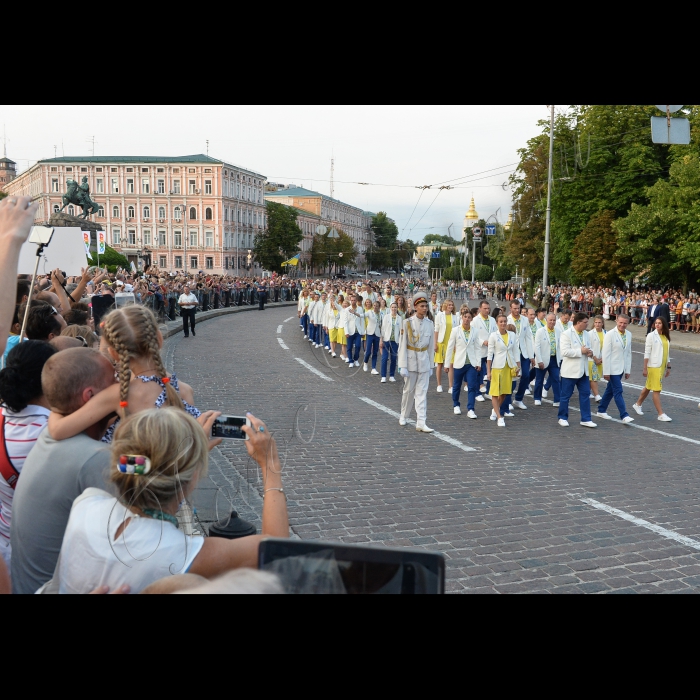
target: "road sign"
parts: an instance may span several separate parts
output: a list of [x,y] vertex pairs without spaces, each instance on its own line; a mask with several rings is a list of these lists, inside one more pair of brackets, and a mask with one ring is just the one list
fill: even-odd
[[670,113],[674,113],[680,110],[684,105],[655,105],[659,110],[665,113],[667,112],[667,109]]
[[319,225],[316,229],[316,233],[319,235],[325,235],[328,229],[323,225]]
[[344,254],[341,252],[337,255],[341,258],[342,258]]
[[472,230],[473,236],[476,237],[480,237],[482,233],[482,229],[479,227],[474,227]]
[[433,251],[431,254],[431,258],[434,259],[439,259],[441,256],[441,252],[439,251]]
[[687,119],[681,118],[651,117],[652,137],[652,142],[658,144],[677,144],[686,145],[690,143],[690,123]]
[[486,235],[488,236],[492,236],[496,235],[496,225],[494,224],[487,224],[486,227]]

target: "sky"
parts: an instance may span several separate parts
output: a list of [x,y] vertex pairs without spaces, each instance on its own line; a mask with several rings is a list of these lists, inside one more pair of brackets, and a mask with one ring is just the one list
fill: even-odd
[[[207,153],[216,158],[257,171],[273,182],[292,183],[330,195],[331,157],[334,161],[334,198],[369,211],[385,211],[397,223],[401,239],[420,241],[429,233],[446,234],[453,223],[452,234],[459,234],[472,195],[481,218],[496,214],[499,221],[505,224],[511,205],[510,187],[502,188],[518,160],[517,150],[540,131],[536,122],[549,116],[546,105],[303,106],[111,105],[0,105],[0,125],[5,127],[7,154],[22,172],[39,159],[57,156],[86,156],[92,153],[102,156],[146,155],[174,156]],[[438,190],[442,184],[457,185],[453,190]],[[431,190],[416,189],[431,184]]]

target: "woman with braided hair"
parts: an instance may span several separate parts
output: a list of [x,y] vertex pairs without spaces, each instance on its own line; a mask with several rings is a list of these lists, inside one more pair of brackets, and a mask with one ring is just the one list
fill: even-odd
[[166,372],[160,353],[163,341],[155,316],[149,309],[137,304],[110,312],[102,324],[102,335],[109,358],[116,364],[118,383],[99,393],[81,408],[67,416],[54,411],[49,418],[49,432],[54,439],[63,440],[81,433],[97,420],[116,413],[119,417],[104,436],[103,441],[110,442],[115,429],[120,420],[128,415],[152,408],[158,408],[171,406],[182,409],[197,419],[202,414],[194,405],[193,391],[189,385],[178,382],[177,377]]

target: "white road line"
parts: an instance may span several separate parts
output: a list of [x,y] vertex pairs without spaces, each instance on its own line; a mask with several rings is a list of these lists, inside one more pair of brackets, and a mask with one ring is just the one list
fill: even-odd
[[[609,419],[598,418],[594,410],[595,404],[592,402],[591,411],[593,423],[597,421],[599,425],[603,422],[609,421],[645,431],[676,439],[698,445],[700,445],[700,441],[682,436],[669,433],[659,430],[650,428],[639,424],[636,421],[632,423],[626,424],[621,420],[610,417]],[[575,411],[580,413],[580,409],[569,404],[569,411]],[[542,399],[542,401],[551,404],[553,401],[546,399]]]
[[[669,397],[687,401],[695,403],[700,403],[700,397],[697,397],[665,391],[661,392],[663,397]],[[625,382],[621,382],[622,386],[639,390],[646,388],[641,385],[637,385]],[[599,380],[603,383],[608,384],[603,380]]]
[[284,342],[282,338],[277,338],[278,341],[281,347],[286,350],[289,350],[289,348]]
[[280,325],[277,328],[277,334],[281,334],[283,327],[284,326]]
[[632,515],[626,512],[589,498],[583,498],[579,501],[639,526],[655,532],[663,537],[674,541],[696,550],[700,551],[700,541],[684,536],[678,533]]
[[285,323],[286,323],[294,319],[296,317],[290,317],[286,319],[282,322]]
[[314,374],[327,381],[333,382],[334,380],[321,372],[300,358],[295,358],[295,360],[305,367]]
[[[436,438],[466,452],[475,452],[476,449],[468,446],[445,434],[439,432],[435,432],[430,434]],[[400,414],[366,397],[357,397],[362,401],[372,406],[397,419],[400,419]],[[408,419],[407,423],[411,425],[417,424],[414,420]]]

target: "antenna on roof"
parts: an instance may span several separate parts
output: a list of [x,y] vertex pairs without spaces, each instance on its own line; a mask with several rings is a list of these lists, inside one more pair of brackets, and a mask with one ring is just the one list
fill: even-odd
[[55,151],[54,156],[56,159],[57,155],[57,145],[54,145],[54,153]]
[[334,158],[332,154],[331,164],[330,185],[330,196],[332,200],[334,197]]
[[206,140],[206,155],[209,156],[209,140]]
[[90,138],[86,140],[92,144],[92,155],[94,159],[95,153],[95,137],[94,135]]

